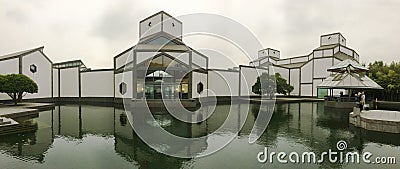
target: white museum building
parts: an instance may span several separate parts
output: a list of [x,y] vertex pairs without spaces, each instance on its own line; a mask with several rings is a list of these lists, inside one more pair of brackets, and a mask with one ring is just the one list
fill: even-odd
[[[327,69],[347,59],[355,60],[358,64],[359,58],[358,52],[346,46],[346,40],[341,33],[334,33],[332,34],[322,35],[320,38],[320,46],[315,49],[310,53],[306,55],[292,57],[281,59],[280,56],[280,51],[269,48],[259,51],[258,54],[259,58],[249,63],[252,65],[261,66],[265,66],[269,64],[273,64],[274,71],[280,73],[285,79],[289,79],[288,82],[295,88],[289,95],[296,96],[305,96],[322,97],[328,94],[327,89],[317,89],[317,86],[327,77],[331,74]],[[340,92],[339,90],[334,92]]]
[[[139,22],[139,40],[137,44],[116,55],[113,59],[114,67],[109,69],[90,69],[80,60],[76,60],[59,63],[53,63],[45,54],[42,47],[0,56],[0,74],[23,74],[33,79],[39,85],[39,92],[35,94],[28,94],[24,99],[30,99],[60,101],[76,101],[114,103],[120,103],[123,98],[154,100],[167,99],[191,100],[208,96],[208,91],[212,90],[215,95],[221,97],[233,97],[255,95],[251,90],[251,86],[255,83],[259,73],[268,72],[268,67],[273,66],[275,72],[279,72],[294,88],[290,96],[313,97],[322,97],[328,93],[326,89],[317,90],[317,86],[331,73],[326,71],[330,67],[346,59],[351,59],[358,62],[359,56],[354,50],[346,46],[346,40],[339,32],[320,36],[320,46],[307,55],[280,59],[280,51],[268,48],[258,51],[258,58],[247,65],[239,65],[235,68],[209,69],[209,59],[214,56],[207,56],[186,45],[182,38],[183,23],[165,12],[161,11]],[[6,94],[0,94],[0,101],[9,99]]]

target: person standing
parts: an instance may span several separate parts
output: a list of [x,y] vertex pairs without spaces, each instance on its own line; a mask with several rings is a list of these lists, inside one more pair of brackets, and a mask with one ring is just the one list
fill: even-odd
[[359,98],[360,98],[360,105],[359,103],[360,113],[363,109],[365,104],[365,100],[366,96],[365,98],[365,93],[366,92],[362,91]]

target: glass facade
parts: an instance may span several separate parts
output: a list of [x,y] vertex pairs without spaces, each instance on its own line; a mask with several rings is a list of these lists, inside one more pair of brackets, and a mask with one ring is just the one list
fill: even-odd
[[137,98],[142,99],[144,98],[149,99],[189,99],[189,94],[190,81],[189,79],[190,75],[189,70],[189,66],[178,60],[164,53],[163,54],[157,55],[149,59],[142,62],[137,65]]
[[146,99],[188,99],[189,83],[188,85],[189,80],[187,75],[182,78],[176,78],[175,74],[180,74],[175,71],[169,72],[174,74],[171,74],[160,70],[154,72],[147,75],[145,79],[145,88],[144,92]]

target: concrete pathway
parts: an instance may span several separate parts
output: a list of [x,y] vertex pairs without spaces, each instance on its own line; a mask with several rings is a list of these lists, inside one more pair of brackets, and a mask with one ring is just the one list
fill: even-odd
[[[324,99],[314,98],[300,98],[302,97],[297,98],[293,97],[294,98],[290,97],[278,97],[277,99],[276,97],[275,103],[285,103],[302,102],[317,102],[324,101]],[[272,100],[266,100],[259,98],[250,98],[249,100],[254,103],[259,102],[268,102]]]
[[356,109],[353,109],[357,112],[351,112],[349,118],[349,123],[367,130],[383,132],[392,133],[400,133],[400,112],[398,111],[380,110],[375,110],[363,111],[360,113]]
[[362,111],[360,115],[361,115],[362,118],[364,118],[372,120],[378,120],[387,121],[400,122],[400,112],[398,111],[380,110],[370,110],[368,111]]
[[0,117],[14,118],[18,117],[27,116],[34,114],[36,114],[40,111],[42,110],[53,109],[55,105],[54,103],[21,103],[16,106],[12,105],[3,105],[5,104],[0,105]]

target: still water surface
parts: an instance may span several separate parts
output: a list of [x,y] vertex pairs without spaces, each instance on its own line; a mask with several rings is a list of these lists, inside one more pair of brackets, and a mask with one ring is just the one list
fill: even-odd
[[[293,151],[301,153],[305,151],[312,151],[317,154],[331,149],[336,150],[336,143],[340,140],[346,141],[348,145],[346,151],[370,152],[375,156],[394,156],[399,164],[400,160],[400,135],[370,132],[352,127],[348,123],[348,110],[334,109],[324,109],[323,102],[317,103],[298,103],[276,104],[273,116],[267,130],[255,144],[248,144],[248,137],[259,109],[258,105],[250,105],[250,112],[240,133],[228,146],[212,155],[200,158],[188,159],[175,158],[157,152],[149,147],[138,138],[127,120],[124,110],[119,108],[83,105],[66,105],[58,106],[53,110],[40,112],[39,116],[32,119],[19,119],[27,124],[27,131],[19,134],[0,136],[0,168],[4,169],[11,168],[129,168],[264,168],[399,168],[398,164],[382,165],[372,164],[333,164],[326,162],[319,164],[279,164],[276,160],[272,163],[259,163],[256,158],[258,153],[268,146],[268,151],[283,152],[289,153]],[[230,105],[218,105],[213,115],[206,121],[200,124],[186,125],[167,115],[155,115],[156,120],[167,130],[178,135],[187,136],[189,131],[193,137],[201,136],[214,131],[222,124],[227,116]],[[207,139],[207,142],[219,140],[217,139]],[[204,143],[205,149],[208,144]],[[225,133],[221,133],[222,138]]]

